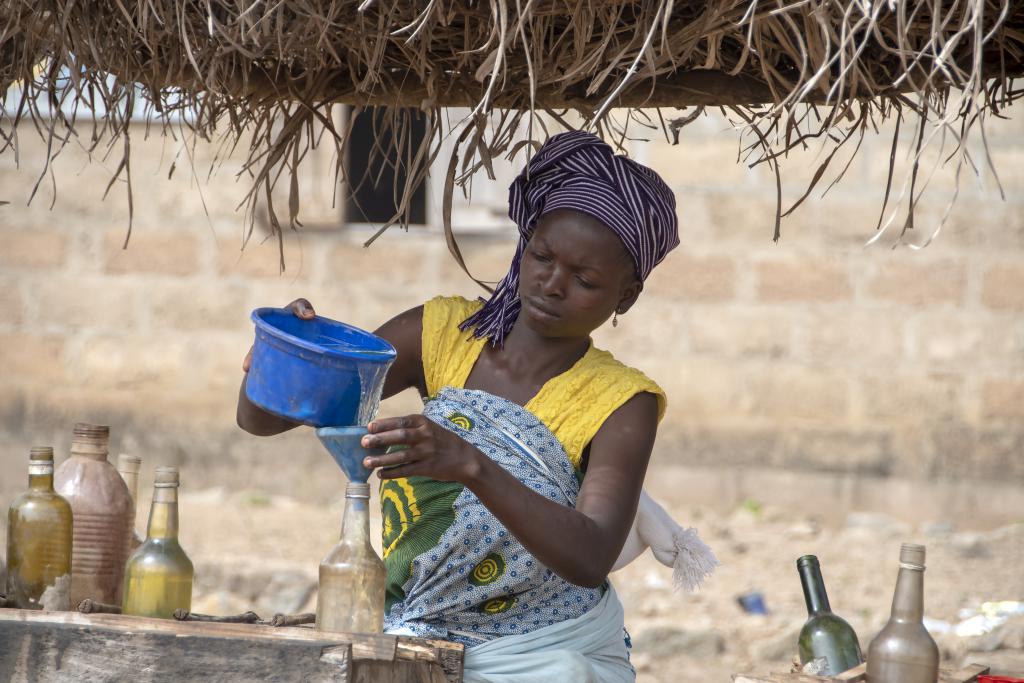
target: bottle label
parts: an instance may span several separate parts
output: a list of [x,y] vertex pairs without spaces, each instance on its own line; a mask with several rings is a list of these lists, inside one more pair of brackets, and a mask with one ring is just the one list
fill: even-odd
[[922,564],[918,564],[900,561],[899,566],[904,569],[920,571],[923,571],[927,568]]
[[28,470],[29,475],[52,475],[54,470],[53,462],[49,460],[30,460]]

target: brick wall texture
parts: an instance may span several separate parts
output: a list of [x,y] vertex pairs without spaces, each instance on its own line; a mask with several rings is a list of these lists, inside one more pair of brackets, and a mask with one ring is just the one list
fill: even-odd
[[[707,118],[685,129],[678,147],[657,136],[633,143],[634,156],[659,171],[677,192],[683,244],[653,273],[636,308],[597,333],[597,342],[663,384],[671,402],[659,436],[655,461],[707,467],[769,467],[933,479],[1024,480],[1024,119],[991,123],[987,133],[1005,200],[992,174],[962,172],[959,199],[936,240],[925,249],[895,248],[889,232],[871,246],[885,183],[889,138],[867,138],[844,179],[822,198],[825,181],[782,226],[782,240],[773,244],[775,180],[765,169],[737,163],[737,135],[723,119]],[[20,167],[8,152],[0,160],[0,236],[0,460],[6,473],[34,442],[66,447],[74,420],[112,423],[116,449],[191,467],[193,472],[232,473],[238,483],[272,489],[323,491],[323,454],[308,430],[270,439],[252,438],[234,427],[234,410],[242,358],[252,339],[249,310],[306,296],[323,314],[370,328],[438,293],[479,293],[449,256],[438,228],[389,231],[368,250],[360,246],[371,231],[343,225],[327,199],[302,208],[317,219],[284,240],[286,271],[279,273],[278,246],[258,223],[244,250],[245,220],[236,207],[247,189],[239,155],[217,159],[218,171],[206,178],[218,149],[200,144],[193,150],[194,176],[179,143],[136,129],[133,144],[134,219],[127,250],[128,204],[121,181],[101,200],[119,149],[106,160],[71,143],[55,161],[56,193],[45,173],[36,198],[26,203],[44,168],[45,148],[28,127],[21,129]],[[462,247],[475,274],[494,281],[506,271],[515,232],[478,230],[462,223]],[[937,224],[953,191],[953,165],[935,171],[908,241],[921,244]],[[813,150],[783,160],[785,204],[798,198],[822,155]],[[404,395],[383,404],[385,414],[416,410],[417,397]],[[168,180],[169,160],[178,155],[177,170]],[[312,172],[302,182],[328,182]],[[981,149],[971,149],[983,170]]]

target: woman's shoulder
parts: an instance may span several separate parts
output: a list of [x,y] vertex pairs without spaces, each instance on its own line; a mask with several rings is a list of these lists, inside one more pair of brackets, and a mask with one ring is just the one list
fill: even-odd
[[658,398],[659,410],[659,419],[663,416],[667,403],[667,395],[660,385],[639,369],[628,365],[619,360],[610,352],[593,346],[585,358],[586,363],[582,369],[592,379],[596,379],[612,393],[621,393],[629,396],[645,392],[654,394]]
[[624,364],[607,351],[592,346],[581,360],[570,370],[546,385],[538,396],[532,400],[530,406],[559,439],[574,466],[579,466],[583,451],[609,417],[638,394],[649,393],[657,397],[658,421],[664,416],[668,400],[661,387],[640,370]]
[[657,385],[641,370],[626,364],[618,359],[609,351],[593,346],[585,357],[587,363],[591,368],[616,379],[624,379]]
[[423,306],[423,314],[425,324],[429,318],[431,322],[447,322],[454,318],[458,318],[460,323],[482,307],[483,303],[480,299],[472,300],[457,295],[451,296],[438,295],[425,302]]
[[471,330],[461,330],[459,325],[483,305],[482,301],[472,301],[460,296],[437,296],[428,301],[423,305],[421,353],[425,380],[429,396],[435,394],[441,387],[449,385],[462,386],[485,340],[473,339]]

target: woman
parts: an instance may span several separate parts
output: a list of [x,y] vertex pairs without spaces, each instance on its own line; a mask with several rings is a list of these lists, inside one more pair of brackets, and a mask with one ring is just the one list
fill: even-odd
[[[635,304],[648,274],[678,242],[674,195],[656,173],[619,155],[593,135],[573,131],[552,137],[537,153],[510,189],[510,214],[522,235],[510,270],[487,303],[438,297],[387,322],[375,333],[391,342],[399,353],[384,383],[384,398],[414,386],[426,400],[423,414],[373,420],[364,439],[365,447],[398,447],[385,455],[366,458],[366,466],[380,470],[385,562],[388,572],[386,631],[457,640],[467,645],[466,681],[632,681],[636,677],[629,663],[622,608],[607,578],[631,530],[658,424],[667,404],[664,392],[649,378],[594,347],[589,335],[611,317],[613,324]],[[239,398],[238,424],[255,435],[275,434],[295,425],[257,409],[245,399],[244,382]],[[300,299],[291,306],[299,317],[313,317],[310,303]]]

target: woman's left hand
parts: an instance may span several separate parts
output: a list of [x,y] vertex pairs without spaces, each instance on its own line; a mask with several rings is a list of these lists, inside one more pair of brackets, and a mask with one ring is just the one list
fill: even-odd
[[391,479],[412,476],[422,476],[441,481],[456,481],[464,483],[471,477],[479,461],[476,456],[481,455],[477,448],[454,433],[438,425],[422,415],[409,415],[401,417],[378,419],[368,425],[368,434],[362,438],[361,444],[366,448],[377,448],[404,445],[406,449],[378,456],[367,456],[362,463],[368,468],[387,468],[377,471],[380,479]]

